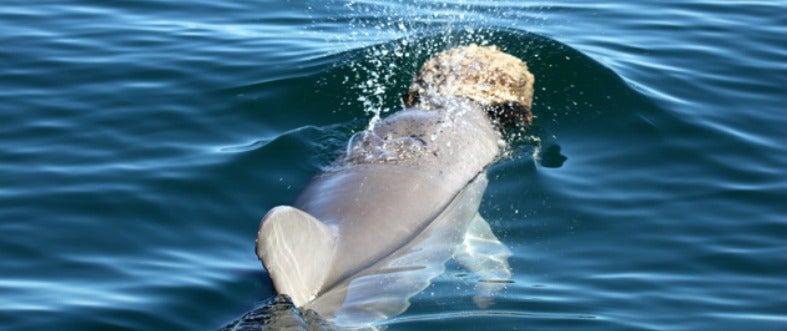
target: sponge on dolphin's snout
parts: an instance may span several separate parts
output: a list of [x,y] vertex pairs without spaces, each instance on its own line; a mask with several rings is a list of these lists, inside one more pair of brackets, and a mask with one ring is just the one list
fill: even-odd
[[493,119],[506,126],[518,124],[531,124],[533,116],[531,110],[532,104],[534,77],[529,71],[525,62],[501,51],[495,46],[480,46],[473,44],[468,46],[457,47],[437,54],[426,62],[415,76],[404,98],[405,105],[409,107],[415,106],[428,109],[440,107],[442,97],[456,97],[468,99],[477,102],[487,110]]

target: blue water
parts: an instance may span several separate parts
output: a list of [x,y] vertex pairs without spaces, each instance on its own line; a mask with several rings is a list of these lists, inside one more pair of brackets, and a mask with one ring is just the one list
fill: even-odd
[[412,74],[427,57],[448,47],[472,42],[494,44],[527,61],[536,76],[535,124],[528,137],[490,169],[490,185],[480,211],[512,253],[513,282],[489,310],[478,310],[470,300],[476,279],[454,264],[424,292],[414,297],[409,311],[387,322],[390,330],[742,330],[787,330],[787,71],[787,1],[622,1],[586,2],[450,1],[429,3],[397,1],[158,1],[154,2],[8,1],[0,8],[0,211],[0,328],[8,330],[211,330],[231,321],[274,292],[252,249],[259,220],[271,206],[290,203],[313,175],[329,164],[353,132],[363,129],[375,112],[395,110]]

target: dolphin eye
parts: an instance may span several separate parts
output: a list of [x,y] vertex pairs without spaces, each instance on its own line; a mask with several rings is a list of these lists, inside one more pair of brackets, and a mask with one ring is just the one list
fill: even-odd
[[416,91],[408,91],[403,97],[403,99],[405,106],[409,107],[413,107],[415,104],[419,103],[421,98],[420,94]]
[[494,122],[503,128],[510,128],[525,125],[529,125],[532,121],[532,114],[527,106],[517,102],[509,102],[507,103],[495,104],[485,107],[486,111],[490,118]]

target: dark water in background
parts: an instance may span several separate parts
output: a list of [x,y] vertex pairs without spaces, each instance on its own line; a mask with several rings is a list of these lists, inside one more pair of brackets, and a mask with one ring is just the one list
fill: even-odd
[[489,42],[527,60],[537,79],[535,143],[522,143],[490,170],[490,184],[481,212],[512,251],[513,282],[490,310],[477,310],[470,299],[475,279],[453,264],[399,317],[389,321],[391,330],[497,329],[710,330],[787,330],[787,110],[787,1],[609,1],[592,5],[579,1],[544,3],[461,1],[412,4],[395,1],[332,2],[159,1],[155,2],[5,1],[0,9],[0,222],[0,328],[12,330],[51,329],[82,330],[211,330],[236,317],[274,292],[252,250],[258,221],[270,207],[291,202],[308,180],[334,157],[351,133],[364,128],[371,115],[363,110],[399,107],[398,98],[416,68],[427,56],[456,44]]

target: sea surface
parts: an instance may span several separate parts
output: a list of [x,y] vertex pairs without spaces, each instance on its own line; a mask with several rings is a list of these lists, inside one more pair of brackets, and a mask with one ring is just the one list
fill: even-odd
[[0,6],[0,307],[0,330],[215,330],[275,293],[253,250],[258,221],[272,206],[291,203],[313,175],[331,164],[352,134],[367,127],[371,119],[401,109],[400,97],[420,64],[438,51],[472,43],[494,45],[525,60],[536,77],[535,126],[489,169],[490,184],[480,211],[512,253],[513,281],[488,310],[478,309],[471,300],[476,279],[452,262],[427,290],[413,298],[409,311],[384,323],[392,330],[787,330],[787,1],[678,0],[616,1],[310,1],[5,1]]

